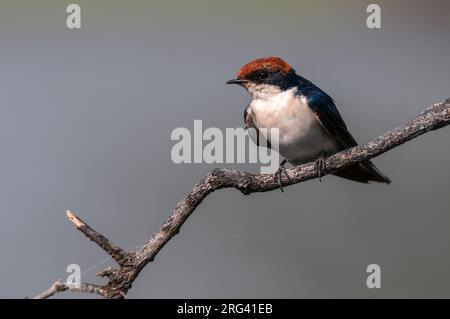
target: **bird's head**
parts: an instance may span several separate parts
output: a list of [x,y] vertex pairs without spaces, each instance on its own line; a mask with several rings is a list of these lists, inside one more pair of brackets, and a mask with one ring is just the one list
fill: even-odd
[[279,57],[264,57],[252,61],[241,67],[237,74],[235,79],[226,82],[226,84],[237,84],[243,87],[255,98],[267,98],[296,86],[298,82],[298,77],[296,74],[294,69],[289,64]]

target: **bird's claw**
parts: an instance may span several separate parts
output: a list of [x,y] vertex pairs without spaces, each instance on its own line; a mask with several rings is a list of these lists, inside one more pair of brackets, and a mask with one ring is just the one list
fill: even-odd
[[291,180],[288,174],[287,173],[286,168],[283,166],[286,164],[286,160],[283,160],[280,164],[279,168],[275,174],[275,177],[281,191],[281,192],[285,192],[284,191],[282,184],[281,175],[283,171],[289,181],[290,182]]
[[319,181],[321,182],[321,179],[323,175],[323,171],[325,170],[325,154],[321,153],[318,159],[316,160],[315,165],[315,169],[317,173]]

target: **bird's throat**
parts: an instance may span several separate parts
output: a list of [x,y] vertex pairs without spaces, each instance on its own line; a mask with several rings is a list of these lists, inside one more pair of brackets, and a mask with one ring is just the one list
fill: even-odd
[[274,85],[265,84],[247,83],[245,87],[253,99],[266,100],[270,99],[276,96],[277,95],[281,94],[284,92],[278,86]]

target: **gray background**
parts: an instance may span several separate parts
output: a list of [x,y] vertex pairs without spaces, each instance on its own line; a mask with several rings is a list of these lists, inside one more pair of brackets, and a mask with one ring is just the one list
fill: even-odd
[[[419,113],[425,106],[450,96],[449,1],[375,1],[382,6],[382,30],[368,30],[365,25],[367,1],[176,1],[74,1],[82,7],[82,30],[68,30],[65,25],[67,1],[11,1],[0,2],[0,177],[0,298],[33,296],[64,276],[67,264],[76,263],[82,267],[84,281],[96,281],[95,272],[112,262],[101,263],[107,255],[77,232],[64,216],[67,207],[123,247],[130,248],[146,241],[170,215],[173,208],[194,183],[217,165],[195,164],[175,165],[170,161],[171,131],[177,127],[192,128],[194,119],[202,119],[205,127],[239,127],[249,96],[241,89],[224,85],[244,62],[266,55],[281,55],[302,74],[333,96],[352,133],[363,143]],[[129,298],[244,297],[302,298],[307,297],[450,297],[450,260],[449,131],[448,127],[415,140],[374,160],[393,181],[392,185],[361,185],[332,176],[289,187],[285,193],[274,192],[244,196],[234,190],[223,190],[208,197],[182,228],[181,234],[171,241],[142,273],[129,293]],[[369,290],[365,285],[367,264],[376,263],[382,267],[382,289]],[[257,171],[258,165],[221,165]],[[65,293],[58,297],[82,297]]]

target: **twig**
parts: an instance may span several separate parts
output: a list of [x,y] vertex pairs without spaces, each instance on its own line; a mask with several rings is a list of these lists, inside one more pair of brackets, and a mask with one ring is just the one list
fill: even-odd
[[94,284],[84,283],[81,284],[80,287],[70,286],[65,283],[61,280],[54,282],[50,288],[36,296],[32,299],[46,299],[50,297],[59,292],[67,291],[87,293],[96,294],[104,296],[104,291],[102,287]]
[[112,243],[104,236],[93,229],[78,217],[68,210],[66,212],[66,217],[74,224],[76,228],[80,231],[87,237],[98,245],[104,250],[120,265],[124,265],[127,261],[129,256],[128,253],[118,246]]

